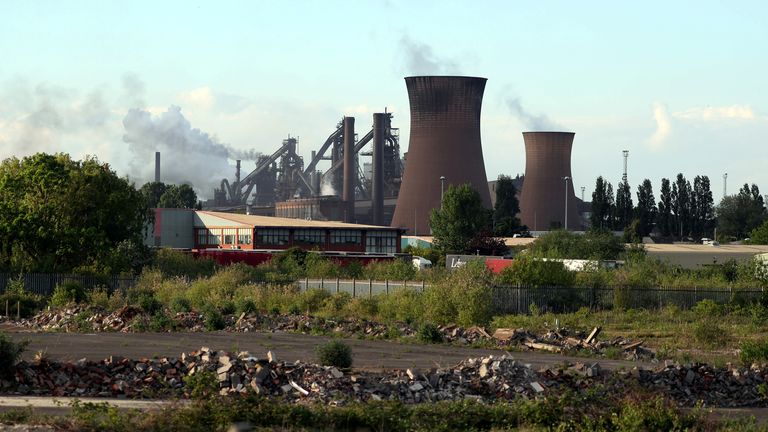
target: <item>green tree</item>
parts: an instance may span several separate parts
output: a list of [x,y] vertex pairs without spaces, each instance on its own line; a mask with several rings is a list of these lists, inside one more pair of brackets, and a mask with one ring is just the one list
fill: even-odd
[[749,235],[750,239],[749,243],[751,244],[768,245],[768,219],[762,225],[752,230]]
[[494,231],[495,235],[504,237],[508,237],[521,230],[520,221],[516,216],[520,211],[519,202],[517,196],[517,191],[511,178],[504,175],[500,175],[497,180],[496,187],[496,200],[493,213]]
[[547,258],[613,260],[618,259],[624,250],[624,246],[619,237],[614,236],[611,232],[606,230],[592,229],[582,234],[561,230],[551,231],[539,237],[528,249],[535,256]]
[[649,235],[653,229],[653,225],[656,218],[657,210],[651,181],[649,179],[645,179],[638,187],[637,192],[637,206],[635,209],[635,216],[638,221],[638,233],[641,237]]
[[633,216],[633,205],[630,185],[625,180],[619,183],[616,193],[616,205],[615,216],[616,216],[614,229],[618,231],[623,230],[632,222]]
[[717,209],[717,223],[719,233],[739,239],[747,237],[751,231],[760,226],[766,219],[765,210],[763,206],[763,200],[756,185],[752,185],[752,189],[746,183],[737,195],[727,196],[722,199]]
[[103,268],[115,245],[125,241],[141,244],[143,231],[149,214],[144,198],[126,179],[118,177],[108,164],[102,164],[95,158],[87,158],[83,161],[75,161],[65,154],[52,155],[40,153],[22,159],[12,158],[4,160],[0,166],[0,266],[20,271],[38,271],[47,272],[66,271],[86,267],[93,269]]
[[677,176],[675,183],[672,184],[672,211],[674,214],[674,223],[672,233],[679,234],[681,238],[686,234],[690,233],[691,199],[691,188],[690,183],[685,178],[681,172]]
[[473,238],[483,230],[489,227],[491,219],[491,212],[483,206],[480,196],[468,183],[456,186],[452,186],[445,192],[441,208],[433,209],[430,215],[430,225],[434,238],[435,247],[445,253],[461,253],[466,251]]
[[592,195],[592,204],[590,220],[593,228],[598,229],[611,229],[613,224],[614,203],[612,185],[601,177],[597,177],[595,189]]
[[145,199],[149,208],[157,208],[159,203],[162,196],[166,191],[168,187],[165,183],[161,182],[147,182],[138,190]]
[[182,184],[180,185],[169,185],[165,191],[161,196],[158,203],[158,207],[163,208],[183,208],[190,209],[195,208],[197,202],[197,198],[196,194],[191,186],[187,184]]
[[697,176],[694,178],[692,202],[693,203],[692,216],[692,234],[698,237],[708,237],[714,227],[714,206],[712,194],[710,187],[710,182],[708,176]]
[[664,177],[661,182],[660,196],[660,200],[658,204],[658,211],[657,224],[663,236],[668,237],[674,232],[674,219],[672,213],[672,192],[670,180]]

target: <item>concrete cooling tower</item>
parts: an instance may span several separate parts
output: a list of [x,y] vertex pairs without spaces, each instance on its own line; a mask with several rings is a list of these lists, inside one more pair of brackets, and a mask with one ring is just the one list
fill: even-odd
[[411,112],[410,138],[404,175],[391,226],[406,228],[409,234],[426,235],[430,234],[429,217],[431,210],[440,206],[441,194],[441,177],[445,177],[445,190],[451,185],[470,183],[479,193],[485,206],[490,208],[491,204],[482,151],[480,131],[480,114],[486,78],[448,76],[418,76],[405,78],[408,92]]
[[[571,155],[574,133],[566,132],[523,132],[526,155],[526,164],[524,181],[520,202],[521,222],[533,231],[549,230],[555,228],[565,228],[566,193],[567,195],[567,229],[572,230],[582,229],[578,212],[571,171]],[[564,177],[568,177],[567,188]]]

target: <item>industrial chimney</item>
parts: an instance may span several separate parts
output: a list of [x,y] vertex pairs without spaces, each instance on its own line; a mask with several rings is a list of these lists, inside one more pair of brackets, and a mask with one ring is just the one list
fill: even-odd
[[354,161],[354,148],[355,144],[354,139],[354,117],[345,117],[343,120],[343,178],[342,197],[344,208],[344,221],[351,223],[355,221],[355,181],[357,177],[357,172]]
[[155,182],[158,183],[160,182],[160,152],[158,151],[156,152],[155,153]]
[[[582,229],[577,208],[571,171],[571,155],[574,133],[568,132],[523,132],[526,155],[526,164],[524,181],[520,202],[522,224],[527,225],[530,230],[536,231],[549,230],[555,228]],[[565,224],[566,212],[566,200],[567,202],[567,225]]]
[[382,225],[383,221],[384,195],[383,165],[384,151],[384,144],[386,137],[386,121],[388,113],[373,113],[373,140],[372,163],[372,213],[373,225]]
[[485,207],[490,208],[491,204],[483,158],[480,133],[480,115],[486,78],[448,76],[419,76],[405,78],[409,97],[411,112],[410,138],[406,167],[392,223],[394,227],[407,228],[411,235],[430,234],[429,216],[432,209],[441,207],[441,177],[445,177],[446,186],[469,183],[480,195]]

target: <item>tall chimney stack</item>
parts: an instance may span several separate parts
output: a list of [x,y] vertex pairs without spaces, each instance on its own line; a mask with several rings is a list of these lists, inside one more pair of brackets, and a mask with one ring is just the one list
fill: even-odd
[[160,152],[156,150],[155,155],[155,183],[160,182]]
[[373,113],[373,143],[372,166],[372,199],[373,225],[382,225],[383,221],[383,197],[384,193],[383,168],[383,162],[384,144],[386,132],[386,113]]
[[354,117],[345,117],[343,121],[343,182],[342,199],[344,203],[344,221],[350,223],[355,222],[355,216],[354,211],[355,207],[354,203],[355,199],[355,181],[357,174],[354,164]]

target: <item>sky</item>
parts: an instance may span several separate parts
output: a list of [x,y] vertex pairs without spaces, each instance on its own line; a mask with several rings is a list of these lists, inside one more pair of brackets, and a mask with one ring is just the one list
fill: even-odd
[[407,1],[137,1],[0,1],[0,159],[25,156],[38,152],[67,152],[77,159],[94,155],[139,185],[153,178],[154,150],[163,152],[163,178],[171,182],[191,181],[204,199],[224,176],[234,178],[234,159],[242,157],[245,172],[254,168],[254,153],[272,154],[289,135],[299,138],[299,151],[308,161],[311,150],[319,148],[343,116],[355,116],[359,134],[370,127],[372,112],[393,111],[393,126],[400,128],[401,151],[408,147],[409,111],[405,75],[468,75],[488,78],[480,121],[487,178],[525,173],[524,130],[562,130],[576,132],[572,157],[573,185],[590,195],[599,174],[616,185],[622,176],[622,150],[629,150],[628,179],[634,190],[645,177],[652,180],[657,197],[662,177],[708,175],[717,201],[723,194],[723,173],[727,173],[728,194],[735,193],[742,183],[755,183],[768,194],[768,74],[766,2],[678,1],[613,2]]

